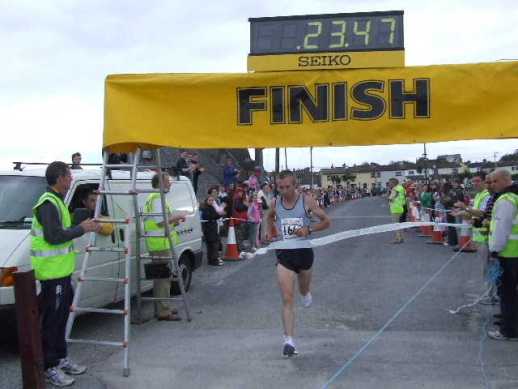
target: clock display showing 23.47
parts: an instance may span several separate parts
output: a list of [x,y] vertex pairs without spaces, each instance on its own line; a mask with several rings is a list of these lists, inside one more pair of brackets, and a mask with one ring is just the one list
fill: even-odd
[[251,18],[250,55],[256,55],[319,52],[363,51],[390,50],[404,50],[403,33],[403,11],[389,11],[387,12],[380,12],[345,14],[276,17],[270,18]]

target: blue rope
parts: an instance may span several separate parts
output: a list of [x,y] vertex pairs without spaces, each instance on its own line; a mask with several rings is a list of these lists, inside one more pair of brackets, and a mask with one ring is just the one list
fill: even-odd
[[496,285],[500,282],[500,278],[503,274],[503,270],[499,262],[499,261],[494,260],[496,261],[491,261],[487,270],[486,278],[491,284]]
[[409,300],[399,308],[397,312],[384,324],[382,328],[365,343],[343,366],[323,385],[322,389],[327,389],[342,373],[348,369],[357,358],[380,336],[390,324],[392,324],[399,316],[410,304],[414,302],[417,297],[425,290],[427,286],[437,278],[443,271],[462,251],[460,250],[455,254],[445,263],[438,270]]
[[483,377],[484,381],[484,385],[486,389],[491,389],[492,387],[488,379],[485,369],[485,365],[483,357],[484,351],[484,347],[485,341],[488,337],[487,336],[487,328],[491,318],[489,317],[483,322],[481,330],[482,331],[479,346],[479,358],[481,370]]
[[[491,389],[492,387],[488,379],[486,372],[484,358],[483,360],[485,342],[487,338],[488,325],[491,320],[491,316],[483,322],[481,330],[482,331],[480,340],[479,351],[479,358],[481,370],[484,381],[484,385],[486,389]],[[503,269],[498,260],[490,261],[487,271],[486,277],[487,281],[496,287],[500,286],[501,278],[503,273]]]

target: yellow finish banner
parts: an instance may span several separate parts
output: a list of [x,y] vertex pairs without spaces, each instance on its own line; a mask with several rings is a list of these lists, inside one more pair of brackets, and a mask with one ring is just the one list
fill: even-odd
[[518,138],[518,62],[492,63],[378,69],[276,72],[240,74],[170,74],[111,75],[106,78],[105,104],[104,146],[113,151],[133,151],[137,146],[148,147],[224,148],[332,146],[396,144],[478,139]]

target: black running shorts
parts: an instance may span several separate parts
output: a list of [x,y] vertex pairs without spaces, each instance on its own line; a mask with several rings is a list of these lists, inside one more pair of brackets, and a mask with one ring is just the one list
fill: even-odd
[[301,248],[299,249],[288,249],[276,250],[277,264],[280,264],[286,268],[298,274],[302,270],[308,270],[312,267],[314,259],[314,253],[312,248]]

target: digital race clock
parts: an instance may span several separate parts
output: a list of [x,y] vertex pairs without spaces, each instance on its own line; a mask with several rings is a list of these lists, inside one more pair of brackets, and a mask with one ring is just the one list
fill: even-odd
[[350,68],[383,67],[404,66],[403,11],[389,11],[385,12],[370,12],[259,18],[250,18],[250,53],[248,63],[249,70],[257,71]]

